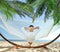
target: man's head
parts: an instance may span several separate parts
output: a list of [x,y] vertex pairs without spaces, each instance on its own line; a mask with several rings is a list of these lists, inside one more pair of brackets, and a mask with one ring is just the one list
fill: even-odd
[[31,27],[35,27],[32,25],[28,26]]
[[30,32],[33,32],[34,28],[33,24],[32,26],[31,24],[29,27]]

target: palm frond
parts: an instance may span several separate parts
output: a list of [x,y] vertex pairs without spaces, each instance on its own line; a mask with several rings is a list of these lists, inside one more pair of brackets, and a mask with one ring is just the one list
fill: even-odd
[[10,6],[6,1],[1,1],[0,4],[0,10],[2,13],[2,14],[6,15],[6,16],[8,20],[8,16],[9,18],[12,17],[13,14],[17,12],[11,7]]
[[[54,21],[54,24],[57,24],[60,20],[60,14],[59,16],[60,12],[60,0],[38,0],[41,1],[36,4],[37,5],[36,9],[37,8],[36,12],[40,17],[44,11],[44,9],[46,9],[45,14],[45,20],[49,18],[50,14],[52,13]],[[54,11],[53,13],[51,12]]]
[[[15,1],[2,0],[1,2],[0,0],[0,11],[7,16],[7,20],[8,18],[13,16],[13,14],[17,14],[21,17],[24,16],[25,18],[25,14],[26,15],[33,19],[33,21],[37,18],[38,18],[39,15],[40,17],[46,8],[45,15],[45,20],[49,18],[50,14],[52,13],[52,14],[54,21],[54,25],[58,23],[59,23],[60,19],[60,0],[27,0],[27,2],[26,3],[19,1],[15,0],[17,1],[13,0]],[[53,14],[52,12],[53,10]]]
[[19,11],[18,14],[20,15],[19,13],[23,14],[22,15],[26,15],[31,17],[31,14],[33,14],[33,8],[29,5],[28,4],[17,1],[13,1],[9,3],[12,3],[9,5],[13,4],[13,6],[12,7],[18,11]]
[[60,22],[60,1],[58,0],[56,2],[55,8],[53,13],[54,25]]
[[37,7],[36,12],[37,14],[42,15],[43,12],[45,8],[44,2],[46,1],[43,0],[41,0],[37,3],[39,4],[35,7]]
[[30,4],[34,3],[36,0],[27,0],[27,3]]
[[25,18],[25,15],[30,16],[30,18],[33,13],[33,8],[29,5],[25,3],[18,1],[10,1],[4,0],[0,2],[1,7],[0,5],[0,11],[7,16],[7,19],[10,17],[14,16],[12,15],[16,13],[17,14],[21,17],[24,16]]

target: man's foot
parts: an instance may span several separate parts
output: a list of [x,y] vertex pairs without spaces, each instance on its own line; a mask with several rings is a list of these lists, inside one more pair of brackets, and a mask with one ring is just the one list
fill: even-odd
[[10,49],[13,51],[20,48],[21,47],[15,46],[12,47],[14,48]]
[[31,48],[32,43],[33,42],[28,42]]

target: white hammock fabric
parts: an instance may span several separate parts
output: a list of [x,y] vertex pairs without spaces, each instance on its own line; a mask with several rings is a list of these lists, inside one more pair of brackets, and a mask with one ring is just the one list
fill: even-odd
[[[0,19],[3,24],[3,26],[1,23],[0,27],[4,29],[9,33],[13,35],[17,36],[25,40],[29,41],[33,41],[38,40],[38,37],[41,38],[47,37],[48,35],[48,33],[51,28],[53,24],[53,21],[51,20],[47,20],[47,22],[45,23],[42,21],[38,21],[33,23],[29,21],[28,22],[26,21],[16,20],[12,19],[14,20],[9,20],[5,21],[7,20],[3,17],[0,17]],[[35,27],[38,26],[41,28],[39,30],[35,30],[35,31],[31,33],[32,32],[28,32],[24,30],[24,27],[28,27],[30,24],[31,26],[31,24],[35,26]],[[48,27],[47,25],[48,23]],[[43,28],[43,26],[44,26],[44,27]]]

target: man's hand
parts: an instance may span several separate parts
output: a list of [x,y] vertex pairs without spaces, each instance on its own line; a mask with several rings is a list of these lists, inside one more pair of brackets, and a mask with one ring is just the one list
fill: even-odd
[[25,27],[23,28],[26,30],[29,28]]
[[39,26],[38,26],[36,27],[35,28],[35,29],[39,29]]

